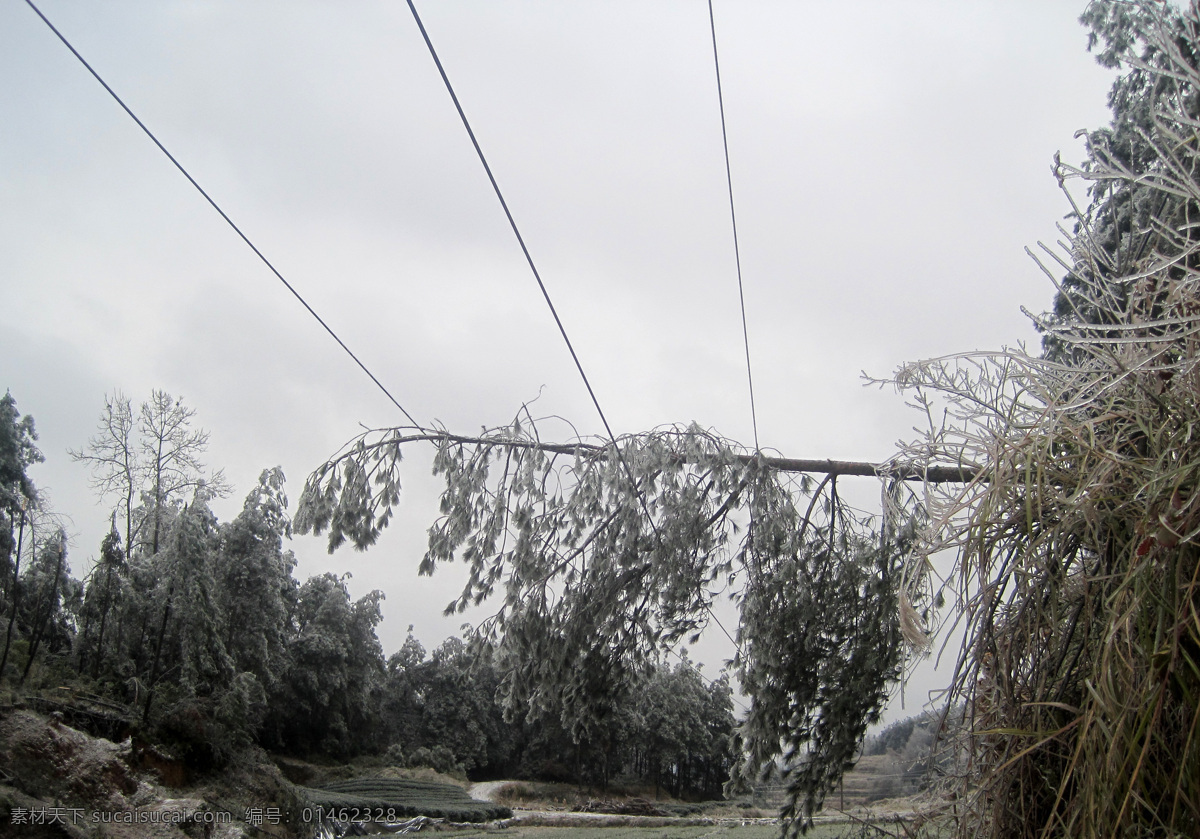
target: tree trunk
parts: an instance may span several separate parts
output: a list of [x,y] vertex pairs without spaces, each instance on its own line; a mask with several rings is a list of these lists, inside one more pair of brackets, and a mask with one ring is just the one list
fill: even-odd
[[161,622],[158,640],[147,686],[147,696],[143,712],[143,723],[148,720],[155,692],[155,683],[158,677],[158,671],[162,649],[165,639],[165,634],[171,611],[174,585],[168,591]]
[[106,572],[105,588],[103,606],[101,612],[99,629],[97,634],[95,655],[92,664],[92,677],[97,679],[103,656],[103,644],[108,614],[111,608],[112,565],[108,565]]
[[[142,619],[137,642],[130,650],[129,658],[137,665],[141,664],[137,661],[142,657],[142,653],[145,645],[147,630],[151,615],[151,610],[149,604],[147,603],[142,606]],[[143,672],[139,665],[138,672]]]
[[[83,603],[83,610],[85,614],[84,623],[77,637],[79,650],[79,656],[77,666],[77,673],[82,676],[87,668],[87,649],[88,637],[92,623],[92,615],[91,610],[87,608],[86,592]],[[90,585],[88,589],[90,592]]]
[[3,652],[0,656],[0,678],[2,678],[9,654],[18,605],[19,595],[19,588],[18,583],[21,551],[23,542],[23,533],[25,525],[25,510],[22,506],[18,537],[17,548],[14,559],[12,583],[10,593],[10,602],[11,608]]
[[35,619],[34,633],[31,642],[27,661],[19,682],[20,686],[25,683],[45,633],[46,628],[55,610],[55,605],[58,598],[59,582],[65,562],[66,551],[65,540],[59,547],[59,554],[53,579],[43,601],[39,605]]

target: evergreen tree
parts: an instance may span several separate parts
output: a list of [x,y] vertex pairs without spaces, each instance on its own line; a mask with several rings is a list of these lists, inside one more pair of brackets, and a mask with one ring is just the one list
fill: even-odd
[[114,604],[119,596],[127,568],[120,535],[117,531],[114,515],[111,529],[102,541],[99,559],[92,571],[86,586],[82,606],[83,627],[78,638],[78,664],[80,673],[89,672],[93,679],[97,678],[106,659],[106,634],[109,630]]
[[0,615],[7,614],[3,648],[0,654],[0,678],[3,678],[11,649],[20,603],[20,562],[30,516],[38,501],[36,490],[26,471],[29,466],[45,459],[34,444],[37,439],[33,418],[29,416],[21,417],[10,391],[0,398],[0,591],[2,595]]
[[216,520],[202,496],[198,491],[196,498],[172,520],[165,550],[152,556],[158,582],[153,602],[160,605],[153,632],[153,654],[150,660],[147,682],[148,689],[142,718],[149,719],[156,690],[165,664],[172,681],[178,681],[186,694],[206,696],[233,677],[233,665],[223,645],[223,627],[217,604],[213,574],[214,557],[219,539]]
[[261,472],[258,486],[248,494],[241,515],[221,529],[221,543],[214,570],[225,629],[224,645],[239,672],[251,672],[265,689],[273,690],[287,666],[288,621],[295,608],[299,587],[292,574],[296,561],[292,552],[283,550],[284,541],[290,534],[283,472],[278,467]]
[[383,593],[376,591],[352,602],[344,578],[328,573],[310,578],[300,588],[290,623],[287,647],[288,669],[271,699],[267,724],[272,744],[290,751],[305,753],[316,751],[342,757],[356,754],[374,741],[373,735],[378,726],[377,712],[385,661],[374,630],[382,618],[378,608]]
[[1200,215],[1200,205],[1188,191],[1170,187],[1175,153],[1163,134],[1182,132],[1185,137],[1200,113],[1200,99],[1191,79],[1171,66],[1178,61],[1195,68],[1200,55],[1192,19],[1170,4],[1123,0],[1091,0],[1080,19],[1089,29],[1089,46],[1102,66],[1125,71],[1114,82],[1107,101],[1113,117],[1108,126],[1085,132],[1086,160],[1080,169],[1056,161],[1059,181],[1079,174],[1088,180],[1088,205],[1075,211],[1076,234],[1087,241],[1086,251],[1077,249],[1071,271],[1062,281],[1054,303],[1053,317],[1044,320],[1046,355],[1053,360],[1086,363],[1086,354],[1056,338],[1056,328],[1079,323],[1117,327],[1095,333],[1109,340],[1120,340],[1120,324],[1131,316],[1150,321],[1162,318],[1168,302],[1166,285],[1148,277],[1137,283],[1130,280],[1143,269],[1147,258],[1175,260],[1174,271],[1194,270],[1200,263],[1185,232]]
[[23,576],[22,587],[27,593],[26,625],[29,645],[26,661],[19,682],[23,685],[44,642],[53,655],[69,650],[74,633],[74,627],[64,605],[72,598],[77,582],[69,578],[68,551],[66,533],[60,526],[41,539],[36,551]]

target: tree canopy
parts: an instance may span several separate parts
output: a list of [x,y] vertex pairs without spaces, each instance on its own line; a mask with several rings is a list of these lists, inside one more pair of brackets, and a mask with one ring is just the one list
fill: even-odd
[[[239,752],[255,743],[293,756],[347,759],[370,754],[379,762],[488,777],[548,778],[607,787],[610,782],[660,785],[678,796],[716,796],[729,767],[732,720],[727,679],[707,683],[691,668],[673,672],[655,660],[611,693],[605,715],[591,719],[584,738],[573,738],[558,707],[528,715],[505,708],[498,695],[504,674],[498,659],[471,639],[449,638],[428,656],[414,637],[387,660],[377,635],[383,591],[352,598],[347,575],[322,574],[300,582],[293,575],[297,562],[286,546],[292,530],[282,469],[264,469],[236,519],[221,523],[209,506],[211,484],[197,480],[189,499],[145,490],[160,485],[142,460],[77,456],[95,468],[96,488],[115,502],[110,532],[101,541],[99,558],[83,582],[71,578],[65,531],[37,497],[18,505],[18,549],[5,586],[0,685],[101,726],[108,735],[127,729],[184,760],[190,772],[221,772]],[[93,439],[89,453],[140,451],[128,399],[106,399],[100,427],[114,433]],[[8,397],[14,439],[32,439],[32,419],[21,419]],[[160,393],[155,403],[178,408],[182,402]],[[194,416],[190,409],[175,414],[186,427]],[[161,519],[157,541],[149,529],[156,513]],[[17,489],[34,492],[27,478]]]

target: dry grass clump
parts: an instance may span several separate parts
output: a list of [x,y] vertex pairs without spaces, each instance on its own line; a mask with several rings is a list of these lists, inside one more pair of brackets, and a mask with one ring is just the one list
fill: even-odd
[[541,800],[542,794],[529,783],[520,781],[504,783],[492,794],[492,800],[511,806],[517,806]]
[[955,810],[962,836],[1200,836],[1200,231],[1200,122],[1195,115],[1200,84],[1194,50],[1200,28],[1194,4],[1189,13],[1145,30],[1155,60],[1135,66],[1156,98],[1154,114],[1136,136],[1152,166],[1140,169],[1091,137],[1091,165],[1081,170],[1059,165],[1060,179],[1085,178],[1094,200],[1058,257],[1046,250],[1067,273],[1056,314],[1038,320],[1048,339],[1042,357],[1016,351],[955,357],[908,366],[896,378],[931,418],[929,434],[899,455],[942,463],[948,457],[986,466],[967,487],[927,486],[913,495],[929,522],[924,550],[909,563],[906,597],[919,607],[940,593],[927,556],[947,546],[960,551],[956,578],[941,583],[957,594],[968,636],[954,687],[972,714],[969,768],[961,780]]

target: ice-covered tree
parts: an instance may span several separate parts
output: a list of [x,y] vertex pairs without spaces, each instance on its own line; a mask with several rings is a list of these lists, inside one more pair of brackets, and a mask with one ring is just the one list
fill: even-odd
[[2,651],[0,655],[0,677],[2,677],[9,658],[20,598],[20,564],[31,513],[38,500],[37,491],[27,473],[28,466],[45,460],[35,444],[37,437],[33,418],[27,415],[22,418],[10,391],[0,398],[0,590],[3,594],[0,613],[7,617]]

